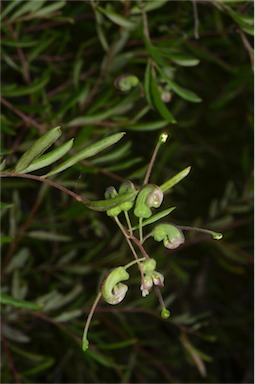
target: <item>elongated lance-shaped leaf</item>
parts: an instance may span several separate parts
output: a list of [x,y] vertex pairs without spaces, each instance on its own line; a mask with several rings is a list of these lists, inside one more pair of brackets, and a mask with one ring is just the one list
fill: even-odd
[[191,169],[191,166],[189,166],[174,176],[166,182],[160,186],[160,189],[164,192],[171,188],[178,183],[184,178],[188,175]]
[[15,307],[22,308],[30,310],[40,310],[42,307],[42,305],[30,302],[23,300],[17,299],[7,294],[2,292],[0,295],[0,302],[3,304],[10,305]]
[[31,163],[27,168],[22,171],[19,172],[21,173],[28,173],[33,171],[39,169],[43,168],[55,162],[65,155],[72,147],[74,139],[71,139],[66,143],[61,146],[38,158]]
[[[142,227],[146,226],[147,225],[151,224],[157,221],[170,214],[176,207],[172,207],[170,208],[165,210],[154,215],[149,218],[144,220],[142,223]],[[139,228],[139,226],[136,226],[131,229],[134,230],[135,230]]]
[[63,171],[64,170],[83,160],[93,156],[112,145],[119,141],[125,134],[125,132],[121,132],[112,135],[106,138],[102,139],[79,152],[67,160],[59,166],[50,172],[43,176],[47,177]]
[[158,89],[157,82],[155,75],[152,72],[151,77],[151,94],[153,103],[155,107],[162,117],[169,123],[176,123],[176,121],[164,103],[161,99],[161,97],[160,93]]
[[62,132],[61,131],[60,127],[57,127],[52,129],[45,134],[37,140],[36,141],[22,156],[17,163],[15,167],[15,172],[19,173],[26,169],[32,162],[42,154],[60,137]]
[[87,207],[93,210],[98,211],[107,211],[107,210],[118,206],[128,201],[132,202],[133,201],[134,201],[138,191],[135,191],[130,193],[118,196],[115,198],[103,200],[95,201],[91,201],[87,200],[83,201],[83,204]]
[[145,95],[148,103],[151,108],[153,108],[151,94],[151,68],[150,61],[148,61],[146,68],[144,81],[144,85]]

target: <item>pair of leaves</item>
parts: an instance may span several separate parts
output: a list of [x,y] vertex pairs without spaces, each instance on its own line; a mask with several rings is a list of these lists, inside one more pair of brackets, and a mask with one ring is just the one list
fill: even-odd
[[[42,155],[61,135],[61,130],[59,126],[50,130],[36,141],[22,156],[17,163],[14,169],[16,173],[26,173],[43,168],[55,162],[61,158],[72,148],[74,139],[69,140],[68,142],[51,151],[46,154]],[[68,159],[43,177],[47,177],[63,171],[64,170],[72,166],[82,160],[86,159],[95,155],[103,150],[119,141],[124,136],[125,132],[121,132],[112,135],[97,142],[92,144]]]

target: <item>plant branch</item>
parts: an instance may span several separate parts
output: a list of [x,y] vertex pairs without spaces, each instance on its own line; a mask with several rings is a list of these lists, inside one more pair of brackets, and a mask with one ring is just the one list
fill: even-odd
[[81,202],[85,202],[86,200],[79,195],[60,185],[52,181],[39,176],[28,174],[23,174],[8,172],[1,172],[0,175],[0,177],[14,177],[31,179],[39,181],[50,185],[73,197],[74,198],[78,201]]

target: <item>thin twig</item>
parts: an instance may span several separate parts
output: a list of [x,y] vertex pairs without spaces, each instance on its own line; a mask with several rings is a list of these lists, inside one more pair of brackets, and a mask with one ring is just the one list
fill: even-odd
[[5,98],[1,97],[0,98],[0,102],[8,108],[18,116],[22,119],[27,126],[31,126],[31,125],[37,128],[41,132],[39,133],[44,133],[45,131],[45,127],[39,123],[29,116],[25,114],[16,108],[8,101]]
[[194,19],[194,35],[195,39],[199,39],[199,20],[198,13],[197,4],[196,0],[192,0],[193,7]]
[[66,193],[76,199],[76,200],[80,202],[84,202],[88,201],[87,199],[83,198],[79,195],[60,185],[52,181],[42,177],[34,175],[28,174],[11,173],[7,172],[1,172],[0,175],[0,177],[14,177],[31,179],[39,181],[50,185],[62,191],[62,192]]
[[12,358],[10,353],[8,343],[5,337],[3,336],[2,340],[3,346],[4,351],[8,362],[8,364],[13,374],[15,382],[17,384],[21,383],[21,380],[19,375],[16,369]]

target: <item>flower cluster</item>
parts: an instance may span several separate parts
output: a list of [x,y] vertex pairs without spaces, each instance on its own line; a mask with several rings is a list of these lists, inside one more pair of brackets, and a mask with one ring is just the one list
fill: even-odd
[[154,284],[156,286],[163,287],[164,285],[164,276],[160,273],[155,270],[156,268],[156,263],[155,259],[151,258],[141,263],[142,272],[144,275],[144,277],[140,288],[142,292],[142,297],[148,296]]

